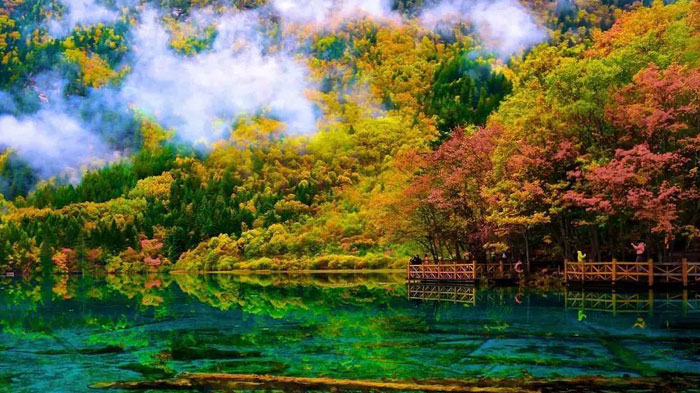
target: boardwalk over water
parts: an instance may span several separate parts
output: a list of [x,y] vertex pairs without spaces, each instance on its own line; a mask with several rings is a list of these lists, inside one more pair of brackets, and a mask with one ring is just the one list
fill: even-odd
[[685,259],[679,262],[672,262],[656,263],[651,260],[636,262],[621,262],[614,259],[608,262],[583,261],[579,262],[565,261],[564,272],[564,278],[567,283],[583,283],[614,285],[618,284],[632,284],[645,285],[650,287],[659,284],[672,284],[685,286],[694,285],[700,285],[700,262],[689,262]]
[[[578,262],[564,261],[564,279],[567,284],[573,284],[622,285],[633,284],[651,287],[655,285],[669,285],[686,287],[700,284],[700,262],[690,262],[684,259],[679,262],[670,262],[656,263],[652,260],[636,262],[623,262],[614,260],[607,262],[585,261]],[[512,278],[519,272],[515,263],[502,262],[479,264],[475,262],[446,262],[410,265],[407,268],[407,281],[432,283],[436,282],[467,283],[472,283],[484,276],[490,279],[503,279]]]

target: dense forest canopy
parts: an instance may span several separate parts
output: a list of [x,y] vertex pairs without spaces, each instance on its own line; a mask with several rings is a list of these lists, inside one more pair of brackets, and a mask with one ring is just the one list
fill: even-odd
[[661,1],[371,0],[157,0],[3,0],[0,19],[0,272],[103,271],[274,269],[343,269],[400,267],[411,254],[485,261],[501,255],[543,262],[560,262],[582,250],[595,259],[625,258],[633,254],[629,242],[645,241],[651,257],[664,261],[692,254],[698,245],[700,132],[700,4],[697,0]]

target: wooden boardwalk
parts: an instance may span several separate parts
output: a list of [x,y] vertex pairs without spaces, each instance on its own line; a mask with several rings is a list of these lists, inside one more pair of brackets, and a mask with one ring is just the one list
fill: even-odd
[[617,283],[626,284],[637,284],[646,285],[650,287],[656,284],[676,284],[684,287],[700,284],[700,262],[688,262],[685,258],[681,262],[671,263],[655,263],[651,260],[639,262],[621,262],[614,259],[609,262],[603,262],[585,261],[579,262],[565,261],[564,278],[566,283],[592,283],[613,285]]
[[409,265],[407,271],[407,278],[408,282],[435,281],[474,282],[476,279],[477,268],[475,262],[469,263],[460,263],[455,262],[451,263],[424,264],[414,265]]
[[515,264],[502,262],[481,264],[476,264],[476,262],[451,262],[447,263],[437,263],[413,265],[408,264],[407,273],[407,281],[412,282],[451,282],[468,283],[476,281],[479,277],[484,276],[491,278],[503,278],[515,272]]

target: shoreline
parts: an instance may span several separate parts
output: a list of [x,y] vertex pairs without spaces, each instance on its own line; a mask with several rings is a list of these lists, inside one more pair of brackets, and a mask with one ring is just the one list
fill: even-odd
[[183,270],[172,270],[162,273],[168,273],[174,275],[201,274],[205,275],[210,274],[224,274],[239,275],[262,274],[354,274],[352,273],[369,274],[377,273],[392,274],[405,273],[406,269],[330,269],[324,270],[312,269],[290,270],[275,270],[269,269],[261,270],[245,269],[243,270],[217,271],[194,271],[190,272]]

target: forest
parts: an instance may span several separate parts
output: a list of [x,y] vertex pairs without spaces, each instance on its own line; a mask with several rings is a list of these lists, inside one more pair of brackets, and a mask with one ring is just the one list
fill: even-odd
[[[405,267],[411,255],[482,262],[505,256],[541,266],[560,263],[581,251],[596,260],[635,258],[631,243],[646,242],[648,256],[660,262],[700,255],[700,1],[572,0],[422,1],[318,1],[304,8],[294,0],[3,0],[0,19],[0,273],[280,270],[381,269]],[[518,18],[515,28],[504,16]]]

